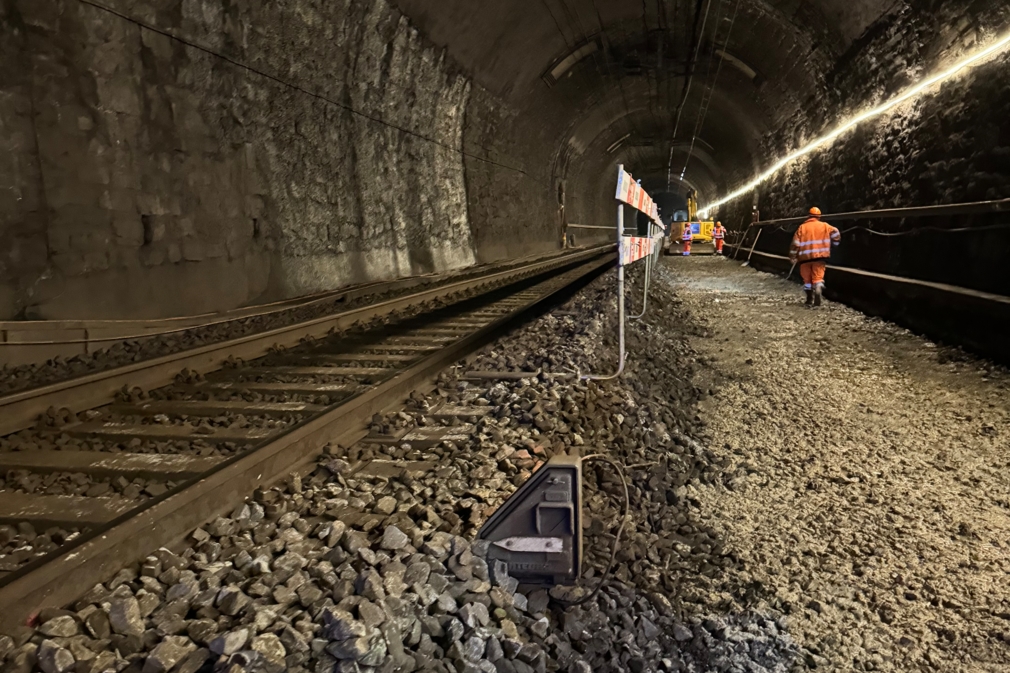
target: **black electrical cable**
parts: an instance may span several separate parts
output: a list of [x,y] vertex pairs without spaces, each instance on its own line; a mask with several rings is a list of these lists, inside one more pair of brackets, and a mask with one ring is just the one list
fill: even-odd
[[[949,233],[967,233],[1006,229],[1010,228],[1010,222],[988,225],[969,227],[948,228],[935,226],[928,226],[895,232],[885,232],[877,231],[868,227],[859,225],[840,230],[840,234],[845,234],[856,231],[862,231],[874,235],[885,237],[897,237],[916,234],[924,232]],[[790,225],[775,225],[773,229],[783,231],[789,231]]]
[[[612,43],[606,30],[602,15],[595,0],[590,0],[596,15],[599,27],[604,39],[604,62],[609,73],[613,76],[610,69],[610,59],[609,52]],[[625,111],[625,118],[627,121],[627,127],[632,132],[639,133],[631,121],[631,112],[620,71],[619,70],[616,77]]]
[[961,233],[1010,228],[1010,223],[998,223],[998,224],[969,227],[947,228],[934,226],[920,227],[913,229],[897,232],[882,232],[871,229],[867,227],[854,226],[844,230],[840,233],[847,233],[853,231],[863,231],[875,235],[887,237],[894,237],[914,234],[927,231],[942,233]]
[[[222,60],[232,65],[250,72],[281,85],[345,110],[367,120],[396,130],[406,135],[420,139],[467,157],[528,176],[525,170],[470,153],[462,149],[356,109],[350,106],[280,78],[168,31],[149,24],[92,0],[76,0],[80,4],[89,6],[117,17],[145,29]],[[482,150],[490,153],[491,149],[481,146]]]
[[[703,96],[698,118],[692,136],[690,146],[681,175],[681,180],[685,176],[688,166],[693,154],[697,138],[702,128],[714,95],[715,86],[718,80],[725,58],[721,57],[717,65],[713,78],[709,84],[707,97]],[[723,54],[727,53],[729,44],[738,14],[741,2],[737,0],[734,11],[723,47]],[[711,61],[715,59],[717,44],[714,39],[713,41]]]
[[676,138],[685,104],[690,92],[695,67],[709,13],[713,0],[708,0],[703,18],[701,22],[701,28],[698,32],[698,18],[700,14],[701,4],[706,0],[698,0],[695,22],[695,32],[692,37],[693,54],[689,59],[685,84],[681,100],[677,110],[676,119],[670,142],[671,143],[668,167],[668,190],[672,185],[672,166],[674,150],[673,144]]
[[583,463],[596,460],[608,463],[617,471],[622,483],[624,494],[624,506],[620,523],[617,530],[609,562],[595,589],[590,593],[574,602],[561,599],[554,599],[568,607],[574,607],[584,604],[598,595],[612,571],[620,545],[621,538],[630,510],[630,499],[627,482],[623,468],[617,463],[601,454],[592,454],[581,459]]

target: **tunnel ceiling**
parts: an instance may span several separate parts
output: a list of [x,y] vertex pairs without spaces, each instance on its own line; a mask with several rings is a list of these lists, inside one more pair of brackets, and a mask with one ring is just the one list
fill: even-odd
[[825,75],[868,27],[898,4],[895,0],[537,0],[500,0],[475,6],[474,0],[395,0],[397,5],[432,42],[443,47],[481,86],[512,103],[517,109],[531,111],[561,125],[564,140],[559,144],[560,164],[567,170],[604,170],[621,161],[655,189],[665,188],[669,172],[675,188],[686,164],[686,184],[710,196],[763,165],[758,149],[762,136],[818,93]]

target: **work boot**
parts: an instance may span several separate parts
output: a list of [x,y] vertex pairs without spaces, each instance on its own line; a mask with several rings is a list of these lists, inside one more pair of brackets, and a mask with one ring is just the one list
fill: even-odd
[[819,286],[813,292],[813,307],[820,307],[822,303],[822,290]]
[[814,301],[814,294],[813,290],[805,290],[806,298],[806,306],[811,307]]

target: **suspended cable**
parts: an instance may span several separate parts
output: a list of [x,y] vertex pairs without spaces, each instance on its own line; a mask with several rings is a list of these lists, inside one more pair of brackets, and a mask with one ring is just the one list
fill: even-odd
[[[604,49],[604,61],[612,77],[614,76],[610,70],[610,48],[611,42],[606,30],[602,15],[597,4],[596,0],[590,0],[595,12],[600,30],[605,42]],[[623,79],[619,71],[616,77],[622,100],[625,110],[627,122],[627,128],[632,132],[638,133],[631,120],[631,113],[630,108],[624,88]]]
[[[707,98],[703,97],[702,104],[692,137],[683,169],[679,179],[683,181],[694,150],[697,138],[702,128],[714,94],[714,90],[725,59],[720,57],[713,77],[709,85]],[[732,33],[741,3],[737,0],[734,11],[723,47],[723,54],[727,53],[728,48]],[[715,59],[717,42],[713,41],[713,49],[712,58]]]
[[[671,144],[668,165],[668,181],[667,190],[672,186],[672,167],[674,148],[673,144],[677,135],[681,118],[686,101],[690,93],[691,85],[693,81],[693,74],[707,21],[708,16],[713,0],[708,0],[702,22],[700,31],[694,35],[694,53],[688,65],[687,77],[680,103],[678,106],[674,128],[671,138]],[[699,0],[699,2],[704,2],[704,0]]]
[[570,42],[562,29],[561,25],[550,6],[547,0],[541,0],[541,3],[550,16],[558,32],[561,36],[565,44],[567,50],[571,51],[574,45]]

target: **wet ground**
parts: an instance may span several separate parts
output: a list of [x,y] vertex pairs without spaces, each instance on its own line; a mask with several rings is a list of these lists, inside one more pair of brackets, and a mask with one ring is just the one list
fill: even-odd
[[698,484],[696,497],[741,565],[725,583],[748,584],[766,609],[785,613],[790,633],[806,651],[807,665],[829,670],[1010,671],[1010,474],[1010,427],[1007,423],[1010,382],[1006,370],[829,301],[820,309],[805,309],[800,286],[715,257],[665,260],[659,272],[662,284],[670,284],[700,335],[690,344],[698,354],[697,386],[710,394],[699,404],[700,439],[725,467],[720,484]]

